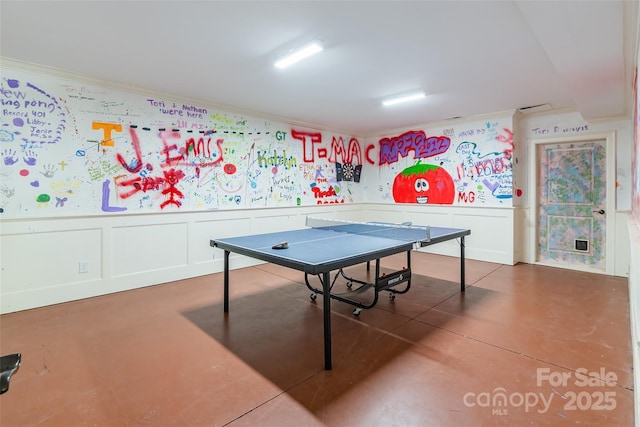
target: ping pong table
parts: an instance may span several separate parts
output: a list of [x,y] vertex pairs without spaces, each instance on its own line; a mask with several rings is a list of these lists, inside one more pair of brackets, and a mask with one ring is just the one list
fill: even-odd
[[[229,257],[231,252],[305,272],[305,283],[312,292],[312,301],[320,293],[323,297],[324,348],[325,370],[332,370],[330,302],[332,298],[355,306],[354,314],[359,315],[360,309],[373,307],[377,302],[379,292],[389,292],[392,299],[398,293],[408,292],[411,282],[411,250],[459,238],[460,252],[460,290],[465,291],[465,236],[470,235],[469,229],[422,226],[417,226],[410,223],[396,224],[381,222],[360,222],[308,217],[304,229],[210,240],[210,246],[224,250],[224,312],[229,313]],[[375,262],[375,281],[371,283],[346,276],[342,269],[366,262],[368,271],[371,260]],[[407,254],[407,266],[390,274],[380,274],[380,259],[403,252]],[[349,287],[356,283],[356,289],[342,294],[332,293],[332,287],[339,276],[347,278]],[[359,299],[351,298],[350,294],[359,294],[370,288],[374,295],[371,302],[365,304]],[[321,288],[312,287],[308,275],[318,276]]]

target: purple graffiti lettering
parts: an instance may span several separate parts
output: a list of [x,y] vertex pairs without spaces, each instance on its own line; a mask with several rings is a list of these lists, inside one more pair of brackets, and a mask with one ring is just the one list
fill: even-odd
[[438,136],[426,137],[424,131],[409,131],[401,135],[390,138],[384,138],[379,141],[380,147],[380,164],[387,164],[394,163],[398,161],[399,156],[406,157],[410,151],[414,151],[414,159],[418,159],[430,157],[446,152],[449,148],[450,144],[450,138],[443,136]]
[[500,186],[499,182],[491,183],[488,179],[484,179],[483,182],[484,185],[488,188],[489,188],[492,193]]
[[124,211],[127,209],[124,207],[115,207],[109,206],[110,190],[110,180],[104,180],[102,188],[102,211],[107,212],[117,212]]

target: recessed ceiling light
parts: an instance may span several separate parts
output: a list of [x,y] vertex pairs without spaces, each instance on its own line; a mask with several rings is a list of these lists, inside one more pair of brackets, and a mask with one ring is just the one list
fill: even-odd
[[323,50],[323,45],[318,41],[314,41],[312,42],[292,51],[291,53],[275,62],[274,65],[278,68],[284,68],[289,66],[299,61],[317,53]]
[[426,96],[425,92],[420,91],[418,92],[406,93],[406,94],[395,96],[391,98],[387,99],[382,102],[384,106],[389,106],[413,101],[425,98]]

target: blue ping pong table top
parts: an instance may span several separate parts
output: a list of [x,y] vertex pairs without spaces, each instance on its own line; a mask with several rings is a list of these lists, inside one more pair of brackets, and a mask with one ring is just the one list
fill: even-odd
[[[416,246],[424,246],[469,235],[471,230],[438,227],[430,227],[430,239],[427,239],[426,228],[412,227],[393,228],[384,226],[378,227],[367,227],[368,232],[357,229],[358,224],[349,224],[336,227],[311,228],[211,240],[209,245],[228,251],[299,270],[312,274],[316,274],[341,268],[412,250]],[[288,242],[288,249],[273,249],[272,246],[284,241]]]

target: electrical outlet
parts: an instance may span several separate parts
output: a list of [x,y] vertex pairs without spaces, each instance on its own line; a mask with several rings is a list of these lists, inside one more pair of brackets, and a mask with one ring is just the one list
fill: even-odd
[[81,261],[80,263],[79,261],[79,273],[88,273],[89,269],[89,263],[85,261]]

